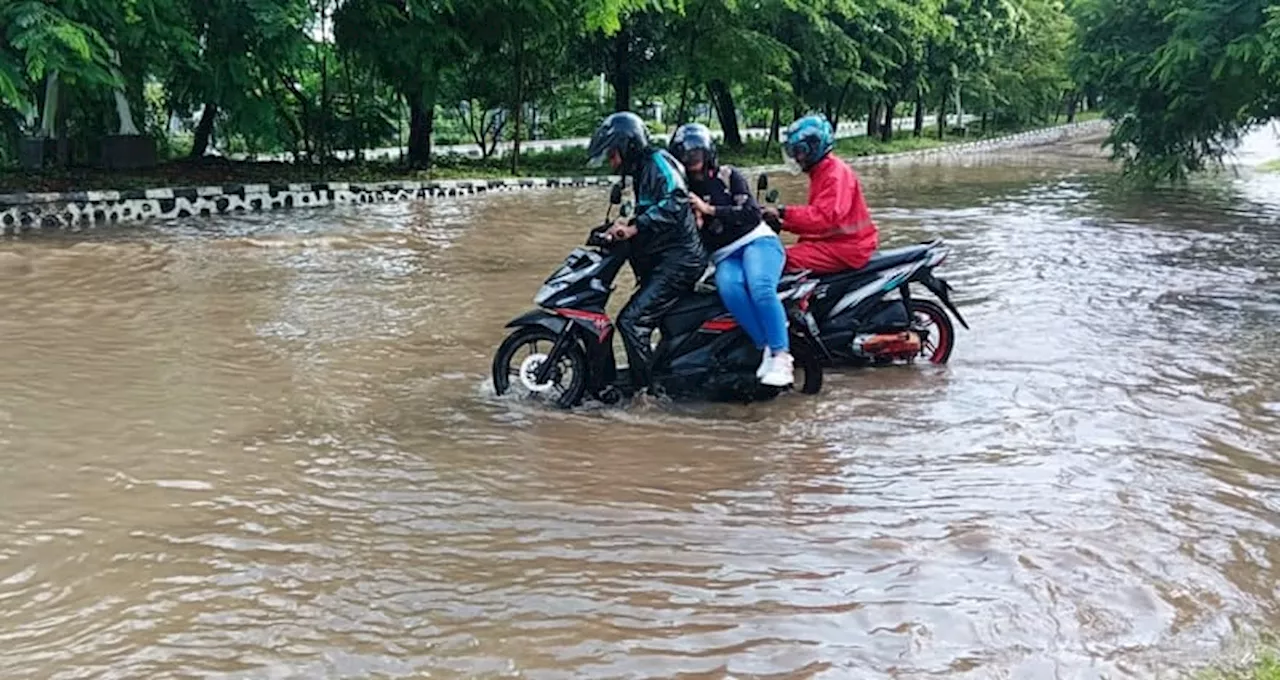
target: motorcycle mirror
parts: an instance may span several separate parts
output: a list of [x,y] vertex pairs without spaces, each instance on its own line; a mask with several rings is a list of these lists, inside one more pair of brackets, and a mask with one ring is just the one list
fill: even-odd
[[619,182],[612,185],[610,197],[610,205],[617,205],[622,202],[623,186],[621,182]]
[[770,190],[766,195],[766,201],[770,203],[774,203],[778,200],[779,194],[778,190],[776,188]]
[[765,173],[761,173],[758,178],[757,185],[757,191],[763,191],[768,188],[768,175]]

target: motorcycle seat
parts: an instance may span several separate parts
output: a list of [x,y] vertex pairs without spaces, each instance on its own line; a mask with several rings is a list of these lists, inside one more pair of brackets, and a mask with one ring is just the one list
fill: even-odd
[[924,258],[933,248],[934,244],[924,244],[879,251],[872,255],[866,266],[857,271],[866,272],[873,272],[916,261]]
[[694,293],[682,295],[667,313],[668,316],[697,312],[715,306],[723,306],[720,298],[714,291],[708,292],[695,291]]
[[[701,294],[717,293],[714,275],[716,265],[710,264],[694,286],[694,292]],[[808,270],[784,273],[779,280],[777,291],[781,292],[792,287],[800,280],[811,275]]]
[[821,278],[828,283],[840,282],[848,277],[858,277],[923,259],[935,248],[940,244],[942,240],[936,240],[928,243],[885,250],[874,253],[866,265],[859,269],[823,275]]

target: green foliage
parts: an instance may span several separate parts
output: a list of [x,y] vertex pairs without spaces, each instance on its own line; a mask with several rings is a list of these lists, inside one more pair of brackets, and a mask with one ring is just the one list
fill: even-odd
[[1126,0],[1082,0],[1073,8],[1079,27],[1077,45],[1084,56],[1076,62],[1077,77],[1092,84],[1103,97],[1108,114],[1117,122],[1110,139],[1115,157],[1124,161],[1129,172],[1148,180],[1179,180],[1220,160],[1248,127],[1280,114],[1280,20],[1276,4],[1267,0],[1153,0],[1137,3]]
[[108,46],[99,28],[78,19],[63,9],[77,9],[78,2],[46,2],[42,0],[10,0],[0,4],[0,104],[23,111],[33,110],[37,98],[35,87],[48,73],[57,71],[65,83],[88,85],[114,84],[116,79],[111,72]]
[[[220,152],[291,153],[298,159],[327,163],[385,145],[406,146],[411,164],[428,165],[431,142],[479,142],[489,153],[502,141],[587,135],[616,104],[643,111],[661,101],[666,114],[648,125],[657,134],[696,117],[723,130],[726,146],[733,146],[741,125],[785,125],[793,115],[820,110],[836,121],[891,111],[907,114],[915,101],[935,110],[962,102],[965,110],[1010,125],[1045,120],[1061,112],[1066,94],[1081,89],[1070,76],[1092,71],[1104,61],[1073,51],[1085,38],[1058,0],[426,0],[0,0],[0,141],[10,159],[18,131],[42,100],[46,78],[56,70],[68,102],[66,130],[86,145],[109,128],[112,115],[111,90],[120,86],[168,154],[192,146],[198,156],[208,147]],[[523,153],[516,161],[545,166],[549,158]],[[1277,56],[1255,45],[1247,58],[1268,60]],[[734,153],[747,153],[757,145],[744,142]],[[612,91],[600,93],[601,77]]]

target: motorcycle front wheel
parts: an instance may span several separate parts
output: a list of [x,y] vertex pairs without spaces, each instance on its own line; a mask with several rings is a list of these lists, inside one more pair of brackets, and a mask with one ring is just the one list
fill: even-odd
[[571,408],[581,402],[586,390],[588,368],[585,353],[577,341],[571,343],[552,369],[545,382],[537,383],[536,376],[538,369],[548,358],[557,339],[556,334],[540,325],[520,328],[505,339],[495,354],[492,367],[492,376],[496,394],[502,396],[513,391],[525,398],[536,398],[550,401],[560,408]]

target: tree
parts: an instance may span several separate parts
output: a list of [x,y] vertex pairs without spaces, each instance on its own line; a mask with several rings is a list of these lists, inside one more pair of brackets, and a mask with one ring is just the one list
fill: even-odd
[[[53,137],[58,113],[59,91],[68,86],[115,86],[121,83],[112,66],[111,51],[101,32],[92,25],[66,12],[60,3],[51,3],[38,0],[14,0],[0,5],[0,28],[3,32],[0,41],[0,104],[30,114],[40,102],[42,110],[41,131],[44,136]],[[43,85],[42,91],[34,89],[36,82]]]
[[339,47],[370,63],[382,79],[396,89],[405,100],[410,111],[408,161],[412,167],[429,167],[436,103],[444,67],[461,50],[454,18],[446,8],[428,0],[348,0],[334,13],[335,32]]
[[[693,89],[705,87],[708,98],[714,108],[723,133],[723,143],[730,148],[742,147],[735,90],[754,92],[774,92],[787,86],[786,78],[794,55],[788,47],[772,35],[770,23],[760,17],[760,6],[747,7],[734,0],[693,0],[682,18],[670,21],[667,42],[676,44],[679,51],[673,65],[678,72],[680,95],[677,117],[680,123],[687,122],[689,98]],[[711,17],[715,19],[713,28],[707,28]]]
[[1123,161],[1127,172],[1148,181],[1180,181],[1211,163],[1219,163],[1246,128],[1280,115],[1280,8],[1265,0],[1153,0],[1137,3],[1120,0],[1082,0],[1073,6],[1078,26],[1077,45],[1083,56],[1074,60],[1077,79],[1095,86],[1109,118],[1116,122],[1108,140],[1115,158]]

